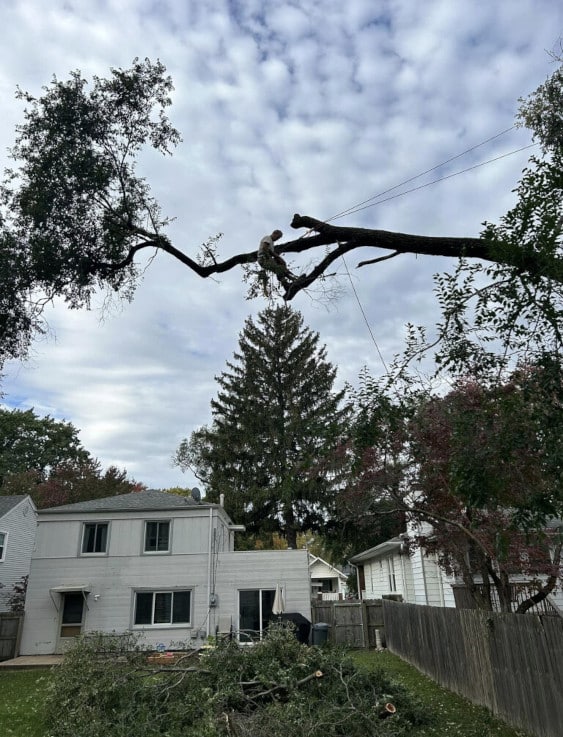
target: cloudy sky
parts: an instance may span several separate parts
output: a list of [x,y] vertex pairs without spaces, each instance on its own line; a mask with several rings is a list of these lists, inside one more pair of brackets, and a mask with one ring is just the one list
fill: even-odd
[[[221,255],[253,249],[263,235],[278,227],[292,240],[297,234],[288,227],[294,212],[325,219],[431,168],[513,126],[518,98],[530,94],[554,68],[548,52],[558,50],[563,32],[562,4],[548,0],[294,0],[0,0],[0,91],[3,103],[0,121],[0,164],[4,165],[23,106],[13,97],[17,85],[35,94],[55,75],[62,80],[75,68],[87,75],[105,76],[110,67],[128,67],[136,57],[162,60],[175,83],[170,117],[184,139],[171,158],[144,155],[142,170],[167,215],[175,218],[169,233],[175,245],[193,256],[208,237],[222,231]],[[209,403],[216,391],[214,379],[232,356],[245,319],[266,306],[262,300],[247,302],[240,270],[205,282],[162,254],[147,270],[132,304],[74,313],[56,304],[47,316],[53,334],[35,345],[27,364],[8,364],[2,386],[4,404],[70,421],[81,431],[82,444],[105,465],[125,466],[131,477],[157,488],[196,483],[171,465],[170,458],[181,439],[210,418]],[[337,220],[338,224],[434,235],[478,235],[483,220],[496,221],[513,202],[512,190],[531,151],[525,151]],[[361,254],[348,257],[354,285],[385,362],[402,348],[405,322],[432,325],[436,320],[431,274],[452,266],[444,260],[405,256],[358,271],[354,268]],[[377,375],[384,369],[342,265],[340,297],[328,304],[316,293],[301,293],[292,304],[321,337],[342,381],[355,383],[363,365]],[[514,129],[403,188],[407,189],[513,151],[532,142],[528,131]]]

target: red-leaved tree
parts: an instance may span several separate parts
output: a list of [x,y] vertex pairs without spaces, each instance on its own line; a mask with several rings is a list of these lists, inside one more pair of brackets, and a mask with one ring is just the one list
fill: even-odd
[[[498,384],[484,383],[472,378],[459,381],[446,396],[394,386],[384,391],[372,382],[364,385],[359,401],[355,437],[348,451],[355,456],[351,481],[339,502],[342,515],[362,520],[387,514],[404,515],[409,524],[411,544],[436,555],[441,566],[461,579],[477,607],[491,608],[494,596],[503,611],[524,611],[545,598],[561,581],[562,512],[561,473],[563,454],[563,396],[560,364],[545,355],[538,363],[515,370],[507,381]],[[519,582],[526,593],[518,599],[514,592]]]

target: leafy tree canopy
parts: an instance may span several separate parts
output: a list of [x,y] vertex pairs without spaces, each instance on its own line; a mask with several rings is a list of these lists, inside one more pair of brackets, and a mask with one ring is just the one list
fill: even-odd
[[[355,398],[357,410],[353,436],[346,448],[349,465],[349,483],[340,496],[336,509],[342,524],[379,525],[390,516],[407,524],[414,545],[437,555],[440,563],[447,571],[461,577],[479,606],[490,606],[490,597],[474,583],[479,576],[486,588],[495,588],[502,607],[511,610],[510,576],[516,573],[536,586],[540,601],[561,581],[561,520],[563,516],[563,495],[561,489],[563,461],[563,376],[559,360],[549,353],[536,363],[516,368],[506,380],[489,382],[473,377],[457,381],[445,396],[414,377],[411,383],[374,380],[367,373]],[[522,611],[532,603],[522,603]]]
[[[193,258],[171,243],[166,233],[167,219],[150,193],[149,185],[136,171],[136,157],[146,145],[166,154],[181,139],[165,115],[172,83],[161,63],[135,60],[129,69],[112,69],[107,79],[94,77],[91,87],[77,70],[65,81],[54,79],[38,98],[20,90],[17,95],[27,104],[12,152],[16,165],[2,184],[0,206],[0,359],[24,356],[35,333],[44,329],[42,314],[45,303],[56,296],[64,298],[71,307],[87,307],[95,289],[108,288],[130,299],[139,275],[135,259],[140,250],[148,248],[166,252],[203,279],[242,266],[251,296],[261,290],[263,272],[256,264],[256,252],[239,253],[221,262],[214,237]],[[360,263],[359,268],[407,253],[447,256],[462,260],[456,274],[437,283],[444,316],[440,337],[452,336],[442,358],[456,365],[474,352],[484,361],[478,341],[467,341],[467,324],[484,331],[485,339],[500,337],[509,352],[513,341],[525,342],[543,336],[543,346],[560,345],[561,295],[563,264],[561,249],[562,205],[561,66],[522,106],[518,122],[530,127],[543,146],[544,159],[532,158],[518,189],[518,204],[496,225],[486,223],[481,237],[451,238],[335,226],[308,216],[294,215],[292,227],[309,229],[309,236],[276,245],[276,251],[285,254],[308,253],[312,258],[312,267],[285,288],[272,280],[268,289],[289,299],[327,278],[332,264],[342,255],[360,247],[374,247],[377,252],[374,258]],[[463,288],[457,288],[457,279],[463,279]]]
[[70,423],[36,415],[33,410],[14,410],[0,409],[0,495],[29,494],[38,508],[42,508],[137,491],[144,487],[140,484],[127,478],[127,472],[111,466],[103,472],[100,462],[82,447],[78,437],[79,431]]
[[35,473],[42,480],[48,477],[50,470],[64,463],[85,462],[90,460],[90,455],[82,446],[78,437],[79,431],[70,423],[53,419],[49,416],[38,417],[33,410],[11,410],[0,408],[0,486],[5,485],[11,475],[27,472]]
[[176,454],[176,463],[182,468],[191,468],[205,486],[207,499],[217,502],[221,493],[225,493],[225,507],[235,521],[246,525],[250,535],[268,534],[278,530],[294,548],[298,531],[323,529],[337,482],[330,459],[345,433],[348,410],[343,403],[343,391],[335,392],[333,388],[337,370],[326,360],[326,350],[319,346],[319,336],[303,326],[301,314],[286,306],[265,309],[255,320],[249,317],[240,337],[239,348],[227,370],[217,377],[219,392],[211,404],[213,419],[212,425],[201,427],[182,442]]

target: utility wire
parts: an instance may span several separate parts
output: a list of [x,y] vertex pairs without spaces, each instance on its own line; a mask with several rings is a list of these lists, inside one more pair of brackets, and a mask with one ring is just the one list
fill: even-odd
[[390,373],[378,345],[364,309],[354,284],[343,253],[341,257],[345,267],[350,283],[352,289],[370,335],[386,373]]
[[344,216],[353,212],[358,208],[382,196],[431,172],[436,170],[449,163],[506,134],[515,128],[514,125],[510,127],[450,158],[418,174],[371,197],[344,210],[329,218],[324,222],[329,222],[333,220]]
[[[390,196],[382,200],[379,198],[443,166],[463,156],[512,130],[515,126],[511,126],[503,131],[431,168],[377,194],[331,217],[323,222],[328,222],[346,216],[424,188],[433,184],[443,181],[502,159],[533,147],[538,144],[530,144],[499,156],[418,186]],[[364,320],[379,357],[387,374],[388,368],[381,352],[354,284],[346,261],[342,253],[341,258],[344,264],[350,283],[351,287]]]
[[330,220],[334,220],[338,217],[343,217],[383,203],[424,188],[433,184],[440,182],[500,160],[507,157],[538,145],[537,143],[533,143],[472,166],[445,176],[436,179],[418,186],[390,196],[386,198],[370,204],[359,205],[344,212],[346,213],[337,216],[333,216]]

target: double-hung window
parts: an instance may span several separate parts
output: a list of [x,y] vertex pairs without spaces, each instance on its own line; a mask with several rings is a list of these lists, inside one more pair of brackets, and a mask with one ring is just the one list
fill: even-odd
[[190,626],[191,616],[191,590],[175,590],[173,591],[164,591],[136,592],[134,621],[134,625],[147,625],[151,626],[180,624],[186,626]]
[[9,533],[0,531],[0,562],[4,561],[6,553],[6,551],[8,534]]
[[170,551],[170,521],[146,521],[145,526],[144,553],[165,553]]
[[105,522],[94,522],[92,523],[85,523],[83,527],[82,550],[82,554],[107,554],[108,534],[109,524]]

